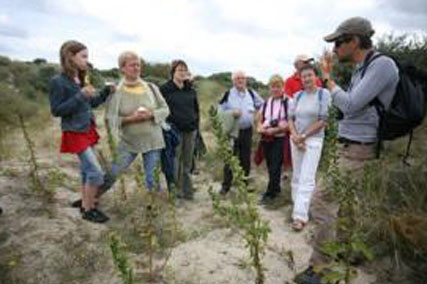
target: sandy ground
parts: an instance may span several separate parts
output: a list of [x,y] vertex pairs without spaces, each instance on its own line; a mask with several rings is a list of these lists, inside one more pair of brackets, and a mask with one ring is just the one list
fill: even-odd
[[[81,219],[79,212],[68,205],[78,197],[79,177],[77,159],[71,156],[59,156],[57,148],[59,142],[57,121],[52,121],[49,125],[32,136],[38,149],[37,156],[40,166],[40,176],[46,181],[52,168],[63,177],[63,181],[53,188],[54,192],[53,202],[48,205],[30,189],[28,177],[29,167],[26,162],[25,145],[13,141],[22,141],[20,134],[15,134],[9,138],[10,147],[16,155],[0,163],[0,205],[5,210],[0,219],[0,283],[40,283],[47,284],[70,283],[95,283],[110,284],[121,283],[117,271],[114,267],[108,245],[108,233],[118,228],[132,229],[132,224],[128,223],[130,213],[124,210],[127,202],[118,202],[118,186],[104,197],[101,207],[112,219],[103,225],[89,223]],[[194,201],[180,202],[177,206],[177,214],[181,230],[186,236],[173,248],[171,256],[160,283],[207,284],[231,283],[235,284],[254,283],[255,274],[248,264],[249,260],[249,253],[239,235],[213,215],[211,203],[207,190],[210,186],[219,191],[220,184],[213,181],[208,169],[215,165],[201,165],[202,173],[193,177],[197,190]],[[289,203],[288,185],[285,185],[277,206],[270,208],[259,206],[260,213],[263,219],[269,221],[271,232],[263,259],[267,284],[291,283],[295,273],[305,269],[311,252],[310,244],[312,225],[308,225],[302,233],[293,232],[288,223],[291,207]],[[258,192],[262,192],[266,185],[264,168],[258,168],[253,171],[252,185]],[[375,277],[363,273],[355,283],[363,284],[374,283]],[[131,263],[143,257],[143,253],[138,251],[131,255]],[[294,260],[290,261],[289,255],[293,256]]]

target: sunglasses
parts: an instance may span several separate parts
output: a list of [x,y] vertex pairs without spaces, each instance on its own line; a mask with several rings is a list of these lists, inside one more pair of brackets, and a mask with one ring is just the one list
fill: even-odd
[[350,42],[353,38],[351,37],[341,37],[343,38],[338,38],[335,42],[335,48],[339,48],[342,44]]

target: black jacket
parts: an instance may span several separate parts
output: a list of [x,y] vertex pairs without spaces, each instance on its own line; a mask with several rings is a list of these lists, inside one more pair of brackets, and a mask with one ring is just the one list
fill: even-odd
[[185,132],[189,132],[198,129],[199,125],[199,107],[197,95],[196,91],[192,88],[190,84],[185,83],[183,88],[179,89],[173,81],[170,80],[159,88],[166,101],[168,105],[170,110],[170,114],[166,121],[173,124],[181,131]]

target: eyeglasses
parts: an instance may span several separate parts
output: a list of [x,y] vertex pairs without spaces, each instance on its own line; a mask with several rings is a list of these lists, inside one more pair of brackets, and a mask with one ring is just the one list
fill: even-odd
[[137,68],[141,67],[140,63],[132,63],[130,64],[126,64],[126,67],[133,68]]
[[340,37],[342,38],[338,38],[335,42],[335,48],[339,48],[342,44],[350,42],[353,38],[351,37]]

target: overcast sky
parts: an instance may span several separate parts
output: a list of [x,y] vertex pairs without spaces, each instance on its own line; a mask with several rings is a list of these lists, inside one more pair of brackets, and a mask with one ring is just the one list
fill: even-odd
[[421,34],[427,30],[427,0],[324,0],[320,1],[308,0],[288,1],[278,0],[115,0],[0,0],[0,55],[5,55],[15,59],[30,60],[37,58],[45,58],[49,61],[58,62],[58,51],[64,40],[75,39],[81,41],[89,47],[90,60],[98,69],[116,67],[119,53],[125,50],[135,50],[146,60],[152,62],[168,62],[173,59],[180,58],[186,60],[193,74],[208,75],[212,73],[240,69],[265,82],[271,74],[278,73],[285,77],[293,71],[292,63],[297,54],[304,53],[315,56],[320,55],[323,49],[332,47],[322,40],[323,36],[333,31],[342,20],[354,16],[362,16],[370,19],[376,32],[376,37],[389,33],[401,34],[406,32]]

